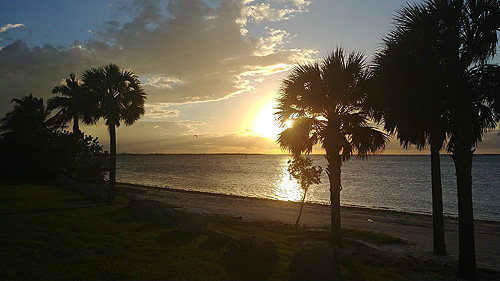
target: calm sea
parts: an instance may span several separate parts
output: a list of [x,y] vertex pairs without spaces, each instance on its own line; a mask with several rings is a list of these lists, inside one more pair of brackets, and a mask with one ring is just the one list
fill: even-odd
[[[287,162],[290,156],[282,155],[117,155],[117,181],[136,184],[177,189],[281,200],[300,201],[302,193],[298,185],[287,173]],[[420,213],[431,213],[431,203],[430,156],[388,155],[374,155],[365,160],[352,159],[342,166],[342,182],[341,201],[342,205]],[[500,155],[475,155],[473,159],[473,200],[475,217],[480,219],[500,221]],[[441,155],[444,212],[448,215],[457,216],[457,207],[456,181],[453,161],[449,155]],[[311,186],[307,194],[306,201],[323,204],[329,204],[329,181],[324,170],[321,184]],[[312,155],[315,164],[326,168],[326,159],[320,155]]]

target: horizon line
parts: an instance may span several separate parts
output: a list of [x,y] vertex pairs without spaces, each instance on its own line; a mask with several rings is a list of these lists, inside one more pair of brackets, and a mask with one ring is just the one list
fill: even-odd
[[[239,152],[231,153],[133,153],[124,152],[120,153],[117,153],[117,155],[128,155],[132,156],[136,155],[140,156],[141,155],[278,155],[289,156],[292,154],[280,153],[237,153]],[[371,154],[366,157],[375,156],[429,156],[432,154],[419,153],[411,154],[381,153]],[[477,153],[476,155],[500,155],[500,153]],[[320,156],[324,156],[326,154],[316,153],[306,154],[308,155],[316,156],[316,155]],[[453,154],[447,153],[440,153],[440,155],[451,155]],[[353,154],[353,156],[357,156],[357,154]]]

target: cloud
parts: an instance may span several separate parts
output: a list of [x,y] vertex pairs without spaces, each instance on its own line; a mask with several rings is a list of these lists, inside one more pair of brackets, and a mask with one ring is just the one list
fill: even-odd
[[22,27],[25,27],[24,24],[20,23],[18,24],[7,24],[2,27],[0,27],[0,33],[3,33],[10,29]]
[[[0,27],[0,35],[1,33],[5,33],[10,29],[18,28],[20,27],[24,27],[24,24],[20,23],[18,24],[7,24],[2,27]],[[0,37],[0,42],[4,40],[2,39],[4,38]],[[0,52],[3,48],[2,45],[1,47],[0,45]]]
[[32,93],[36,96],[44,98],[46,100],[52,96],[51,91],[53,87],[59,85],[62,78],[66,78],[71,72],[80,73],[90,66],[100,66],[102,62],[90,52],[81,48],[75,47],[63,50],[58,49],[50,45],[30,47],[23,40],[18,40],[0,50],[0,87],[0,115],[3,116],[6,112],[11,110],[12,106],[10,102],[14,97],[18,97]]
[[[223,134],[192,134],[176,135],[172,134],[159,137],[150,137],[146,139],[140,139],[126,138],[118,139],[118,144],[119,152],[136,153],[280,153],[273,141],[266,138],[255,136],[247,136],[243,137],[236,133],[225,133]],[[162,131],[166,131],[162,127]]]
[[169,109],[170,105],[168,104],[163,103],[151,104],[146,103],[145,108],[145,115],[139,120],[144,121],[165,121],[173,117],[177,117],[181,116],[181,112],[179,110],[175,109]]
[[242,31],[247,29],[249,21],[255,24],[284,20],[306,11],[308,1],[272,1],[266,4],[258,4],[253,1],[233,0],[218,2],[195,0],[159,1],[135,1],[121,1],[116,11],[129,14],[129,18],[123,15],[104,23],[101,29],[92,29],[93,39],[85,42],[77,42],[68,48],[57,48],[51,45],[28,47],[27,42],[18,40],[0,50],[0,86],[2,90],[0,109],[2,116],[11,106],[8,101],[14,97],[31,93],[46,99],[51,97],[50,90],[71,72],[79,74],[91,67],[97,67],[112,62],[123,68],[133,69],[139,76],[148,95],[148,104],[177,104],[220,100],[253,90],[252,81],[260,81],[269,75],[287,70],[298,61],[311,59],[314,50],[285,48],[286,44],[292,38],[286,30],[268,28],[266,34],[258,38]]
[[[260,3],[251,5],[247,5],[244,10],[245,15],[252,21],[256,23],[259,23],[265,20],[270,21],[280,21],[287,20],[294,17],[297,14],[307,11],[306,8],[310,3],[310,1],[298,0],[293,1],[274,1],[278,3],[281,2],[283,7],[278,8],[271,6],[271,3]],[[247,1],[247,4],[256,2],[254,1]]]
[[[201,122],[185,121],[174,122],[170,121],[140,121],[129,127],[125,126],[120,126],[117,130],[117,141],[118,153],[226,153],[278,153],[280,152],[273,140],[257,136],[248,132],[208,133],[203,133],[202,130],[205,124]],[[105,150],[109,150],[109,137],[105,126],[82,126],[82,130],[94,136],[101,136],[99,139],[101,145],[104,145]]]
[[267,28],[265,28],[269,30],[269,36],[259,38],[258,46],[255,55],[260,56],[265,56],[270,55],[276,52],[279,47],[283,46],[286,41],[290,36],[290,34],[284,30],[278,30]]

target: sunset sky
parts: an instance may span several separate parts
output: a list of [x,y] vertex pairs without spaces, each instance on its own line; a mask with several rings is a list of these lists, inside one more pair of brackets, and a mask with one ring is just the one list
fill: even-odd
[[[261,1],[243,0],[113,1],[77,1],[1,0],[0,5],[0,118],[12,109],[11,99],[32,93],[46,101],[53,96],[50,91],[72,72],[79,77],[86,69],[114,63],[122,68],[134,70],[140,79],[148,96],[145,115],[131,127],[121,126],[117,131],[118,153],[281,153],[274,140],[278,129],[273,123],[273,103],[281,81],[293,65],[321,58],[339,45],[349,52],[354,50],[362,52],[370,59],[384,37],[392,27],[392,18],[405,2],[390,0],[275,0]],[[498,131],[485,135],[477,153],[500,153],[500,140]],[[102,145],[108,146],[108,131],[102,122],[96,126],[83,126],[84,133],[98,136]],[[385,153],[415,154],[416,150],[402,151],[397,140],[392,140]]]

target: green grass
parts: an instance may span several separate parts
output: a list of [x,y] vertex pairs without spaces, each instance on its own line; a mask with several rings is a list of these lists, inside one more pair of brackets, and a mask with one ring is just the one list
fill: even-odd
[[[126,206],[128,198],[118,197],[115,206],[109,207],[87,202],[82,196],[48,184],[0,183],[0,261],[0,280],[104,280],[128,279],[134,280],[289,280],[288,266],[293,254],[305,244],[329,240],[329,232],[324,230],[297,229],[292,226],[271,222],[246,222],[235,218],[220,216],[209,216],[208,230],[218,230],[236,237],[247,235],[262,235],[275,243],[279,250],[279,258],[276,264],[244,267],[223,259],[224,247],[208,244],[206,236],[195,237],[182,233],[175,227],[169,227],[136,218]],[[389,236],[360,231],[344,230],[345,245],[341,255],[341,265],[344,276],[347,280],[406,280],[415,263],[382,256],[366,244],[402,244],[401,240]]]
[[391,245],[392,244],[402,244],[405,242],[399,238],[388,235],[381,233],[377,233],[357,230],[349,229],[342,229],[342,235],[351,239],[355,239],[366,242],[370,243],[379,244]]
[[175,229],[161,227],[146,221],[137,220],[120,205],[109,207],[91,204],[71,193],[51,186],[30,185],[10,186],[0,187],[0,226],[0,246],[3,250],[0,254],[0,273],[0,279],[47,279],[54,280],[83,279],[135,279],[139,280],[162,279],[191,279],[193,260],[208,266],[205,271],[196,271],[196,279],[229,279],[222,266],[211,261],[217,258],[216,253],[200,250],[198,246],[202,242],[203,237],[195,239],[181,234]]

